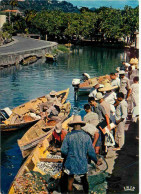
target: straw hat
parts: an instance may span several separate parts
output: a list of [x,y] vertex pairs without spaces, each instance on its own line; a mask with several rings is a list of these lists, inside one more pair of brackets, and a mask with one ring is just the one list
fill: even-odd
[[106,83],[104,87],[99,89],[99,92],[109,91],[115,89],[119,88],[117,87],[119,86],[111,86],[111,84],[107,83]]
[[95,101],[96,100],[100,100],[104,97],[101,92],[98,92],[96,95]]
[[98,84],[100,83],[96,80],[92,85],[94,87]]
[[55,129],[56,133],[60,133],[62,130],[62,123],[60,122],[56,124]]
[[107,79],[105,79],[100,83],[104,85],[107,83],[109,83],[111,82]]
[[123,74],[127,73],[123,70],[119,71],[119,74]]
[[55,96],[56,95],[56,91],[51,90],[53,91],[50,92],[50,96]]
[[74,115],[73,120],[69,122],[68,126],[69,125],[71,127],[72,127],[76,124],[78,124],[82,126],[85,126],[86,123],[85,122],[81,120],[81,116],[77,115]]

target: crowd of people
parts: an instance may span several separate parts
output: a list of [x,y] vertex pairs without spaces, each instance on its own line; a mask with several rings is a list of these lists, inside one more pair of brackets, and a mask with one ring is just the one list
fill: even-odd
[[[113,147],[113,152],[122,149],[125,143],[125,125],[128,113],[132,114],[133,119],[139,117],[139,82],[137,60],[136,58],[133,59],[129,63],[123,62],[121,67],[116,68],[116,73],[110,73],[110,81],[100,84],[96,81],[93,85],[93,87],[88,97],[88,103],[84,105],[84,109],[86,113],[84,117],[83,122],[80,115],[74,115],[73,121],[69,122],[70,132],[64,131],[61,123],[57,125],[54,129],[52,141],[57,147],[61,148],[61,152],[64,159],[64,170],[67,182],[67,190],[71,192],[73,188],[74,175],[79,175],[82,183],[84,192],[88,194],[88,188],[87,173],[88,169],[87,167],[88,161],[93,160],[97,165],[101,165],[101,161],[97,159],[97,155],[100,154],[106,156],[108,147]],[[132,103],[130,110],[128,104],[129,98]],[[130,84],[132,81],[133,78],[133,84]]]

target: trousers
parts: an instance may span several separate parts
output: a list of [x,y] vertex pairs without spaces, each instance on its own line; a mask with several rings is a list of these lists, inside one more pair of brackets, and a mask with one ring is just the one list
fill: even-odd
[[121,122],[117,125],[117,130],[115,136],[115,140],[117,144],[118,144],[120,148],[122,148],[125,142],[125,129],[124,131],[125,127],[125,121]]

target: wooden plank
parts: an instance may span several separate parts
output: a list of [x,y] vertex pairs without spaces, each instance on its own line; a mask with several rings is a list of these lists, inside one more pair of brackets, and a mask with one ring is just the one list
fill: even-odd
[[40,162],[55,162],[56,163],[61,162],[62,164],[63,160],[64,159],[60,159],[48,158],[40,158],[40,160],[39,158]]

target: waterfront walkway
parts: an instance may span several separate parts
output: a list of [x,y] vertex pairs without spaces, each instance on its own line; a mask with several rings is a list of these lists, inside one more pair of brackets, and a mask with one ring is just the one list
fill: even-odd
[[41,49],[47,47],[51,45],[51,42],[40,40],[35,39],[31,38],[22,37],[18,36],[15,36],[13,37],[14,41],[9,44],[5,45],[0,47],[0,55],[4,55],[9,54],[22,52],[27,51],[29,51],[33,49],[35,50],[36,49]]
[[[106,157],[106,160],[108,164],[108,168],[107,172],[112,175],[111,176],[109,180],[107,180],[107,192],[108,194],[117,193],[131,193],[129,192],[135,193],[139,193],[139,123],[134,123],[131,121],[131,117],[132,117],[130,112],[131,110],[131,95],[128,102],[128,117],[126,122],[125,131],[125,143],[123,148],[119,151],[113,151],[112,148],[109,148],[108,153]],[[134,71],[133,75],[131,75],[130,80],[130,84],[134,83],[133,82],[133,78],[134,76],[138,76],[138,71]]]

